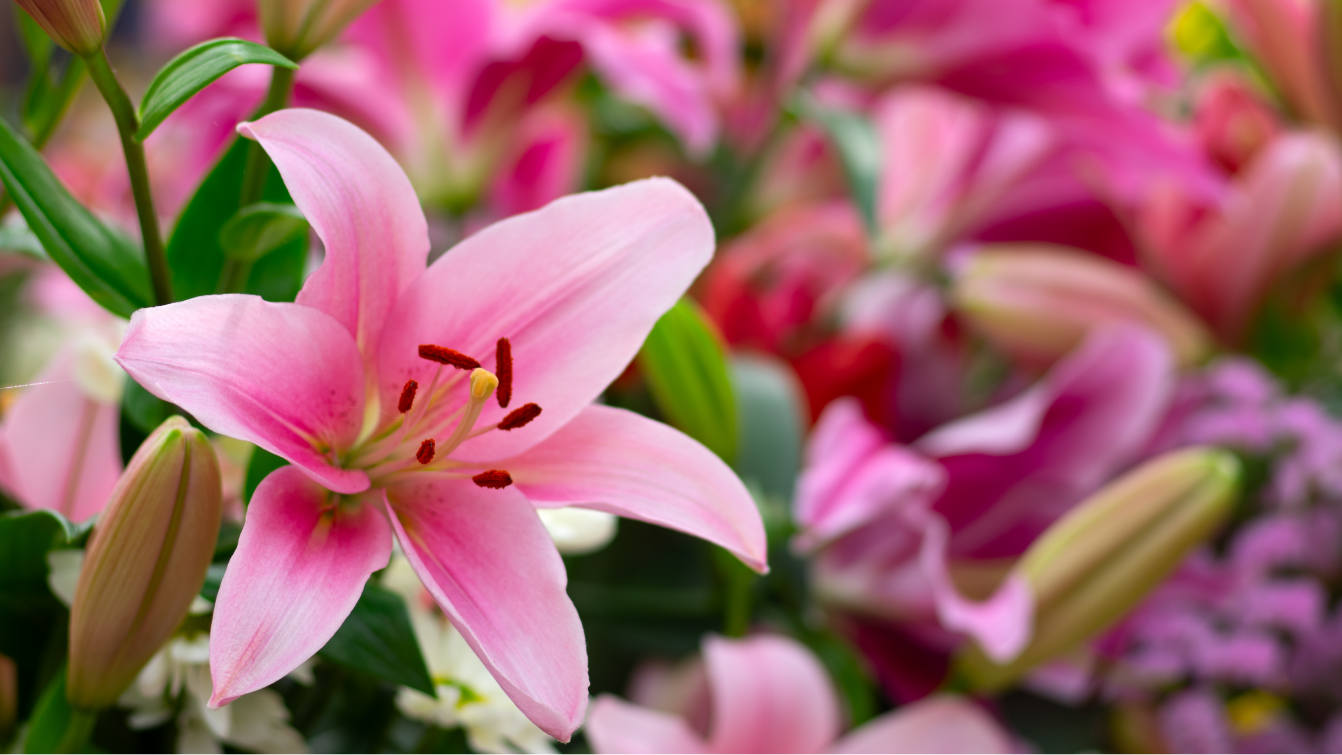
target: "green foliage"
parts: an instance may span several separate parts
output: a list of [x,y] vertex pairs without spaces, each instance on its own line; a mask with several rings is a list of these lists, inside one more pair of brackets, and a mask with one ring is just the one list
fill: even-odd
[[277,469],[288,464],[286,460],[260,447],[255,447],[248,465],[244,486],[243,499],[245,503],[250,500],[257,487],[266,476]]
[[0,178],[33,233],[41,242],[48,255],[93,299],[112,313],[127,318],[137,309],[152,304],[148,275],[142,251],[129,239],[105,225],[75,199],[58,180],[37,151],[0,119]]
[[795,109],[801,118],[821,127],[840,157],[849,186],[851,197],[861,213],[869,232],[874,233],[877,227],[876,200],[881,168],[881,145],[875,129],[869,120],[861,114],[825,107],[807,93],[801,93],[796,102]]
[[14,252],[33,259],[44,261],[48,259],[40,241],[25,224],[19,222],[0,226],[0,251],[7,252]]
[[698,306],[688,300],[681,300],[660,319],[648,337],[638,357],[638,362],[658,407],[671,423],[729,462],[735,457],[737,444],[737,418],[723,343]]
[[417,642],[405,603],[399,595],[369,582],[351,614],[319,654],[325,658],[433,696],[434,686]]
[[265,64],[293,69],[299,67],[294,62],[265,46],[235,38],[218,38],[201,43],[181,53],[161,69],[148,88],[139,109],[140,125],[135,135],[136,141],[144,141],[168,116],[202,89],[233,69],[246,64]]
[[96,720],[96,713],[74,709],[66,699],[66,675],[63,668],[54,678],[42,695],[30,721],[23,749],[24,753],[43,753],[82,752]]
[[[198,189],[181,214],[167,246],[167,255],[172,273],[172,288],[179,300],[217,293],[227,257],[220,235],[240,209],[243,175],[250,143],[237,138]],[[260,258],[252,268],[244,290],[272,301],[292,301],[300,288],[307,247],[307,237],[299,236]],[[290,204],[290,198],[277,172],[271,167],[263,198],[269,203]]]
[[220,243],[228,258],[247,263],[251,263],[298,240],[307,238],[308,224],[305,218],[293,204],[257,203],[241,210],[225,224],[220,233]]
[[742,478],[767,498],[785,505],[791,502],[797,476],[800,470],[802,447],[806,426],[805,398],[794,374],[788,366],[775,359],[757,356],[734,356],[730,363],[730,374],[735,396],[739,429],[739,448],[733,467]]

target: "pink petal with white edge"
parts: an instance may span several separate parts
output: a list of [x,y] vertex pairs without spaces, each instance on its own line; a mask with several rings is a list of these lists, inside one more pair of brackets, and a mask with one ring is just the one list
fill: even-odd
[[1032,636],[1034,613],[1034,595],[1025,579],[1014,573],[1010,574],[991,596],[983,601],[973,601],[962,596],[952,580],[947,560],[948,527],[942,519],[934,514],[927,514],[923,543],[919,555],[920,565],[931,588],[938,617],[942,625],[949,630],[965,633],[974,639],[989,658],[1000,664],[1008,663],[1024,650]]
[[948,695],[938,695],[905,706],[871,721],[850,733],[835,744],[831,751],[837,753],[1008,753],[1017,751],[1004,728],[979,706],[964,698]]
[[671,753],[707,753],[703,741],[684,719],[667,713],[632,704],[607,693],[595,698],[583,729],[588,742],[595,753],[621,753],[642,754]]
[[274,162],[296,204],[325,245],[325,262],[306,282],[296,302],[327,312],[350,331],[363,354],[373,357],[387,317],[399,295],[425,268],[429,247],[426,221],[411,183],[396,161],[370,135],[343,119],[316,110],[286,109],[237,127],[239,133],[258,142]]
[[[539,508],[576,505],[668,527],[708,540],[734,553],[756,571],[767,572],[767,542],[761,518],[753,499],[735,473],[707,448],[673,428],[622,409],[592,405],[544,441],[524,453],[498,465],[509,470],[519,489]],[[530,428],[511,431],[522,434]]]
[[266,476],[253,495],[239,542],[220,587],[210,635],[210,658],[214,692],[209,704],[213,709],[276,681],[314,655],[335,634],[357,602],[369,575],[388,565],[391,552],[391,529],[377,499],[356,503],[328,492],[296,467],[285,466]]
[[764,635],[740,640],[731,640],[710,636],[704,639],[703,651],[712,694],[712,730],[708,741],[714,752],[801,753],[822,752],[837,736],[840,729],[840,714],[837,696],[829,677],[816,657],[806,648],[790,638]]
[[74,378],[72,352],[59,354],[36,380],[37,384],[26,389],[8,410],[1,432],[5,438],[6,474],[1,482],[24,507],[54,510],[74,522],[82,522],[102,510],[122,471],[119,438],[120,407],[116,404],[101,403],[87,396]]
[[587,655],[581,620],[567,595],[564,564],[532,505],[516,489],[483,489],[466,479],[434,478],[421,474],[387,489],[388,506],[399,542],[413,568],[453,624],[519,709],[545,733],[566,742],[583,721],[588,701]]
[[[543,414],[523,430],[488,433],[465,444],[452,455],[459,460],[491,462],[521,453],[562,427],[588,405],[626,368],[659,318],[679,299],[710,259],[714,249],[713,229],[703,208],[687,190],[670,179],[648,179],[602,191],[566,196],[535,212],[516,216],[488,227],[451,249],[405,292],[389,320],[381,348],[379,380],[384,406],[393,406],[408,378],[427,386],[436,365],[418,357],[419,344],[436,343],[472,355],[492,370],[497,338],[510,338],[513,361],[513,409],[528,401],[541,405]],[[453,392],[435,409],[440,417],[463,405],[465,388]],[[480,426],[499,421],[507,412],[491,400],[479,418]]]
[[252,442],[300,466],[332,491],[355,494],[368,488],[365,472],[334,467],[324,450],[345,448],[356,439],[363,417],[365,397],[362,359],[351,337],[341,324],[317,309],[291,303],[269,303],[256,296],[226,295],[203,297],[135,312],[116,358],[126,372],[154,395],[180,406],[213,431]]

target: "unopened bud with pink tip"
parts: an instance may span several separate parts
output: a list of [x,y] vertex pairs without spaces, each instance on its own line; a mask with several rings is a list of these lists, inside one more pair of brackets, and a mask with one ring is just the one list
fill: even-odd
[[1112,322],[1131,322],[1144,325],[1164,337],[1180,364],[1188,366],[1204,358],[1211,349],[1211,336],[1195,317],[1178,302],[1167,295],[1139,271],[1079,251],[1045,244],[1002,245],[985,246],[956,272],[951,294],[955,307],[971,326],[1010,356],[1034,367],[1046,367],[1076,347],[1094,326]]
[[1240,464],[1233,454],[1212,448],[1190,448],[1157,457],[1098,491],[1049,528],[1013,567],[1012,574],[1027,581],[1035,600],[1034,631],[1029,645],[1006,664],[992,663],[977,646],[970,646],[957,660],[959,671],[975,689],[991,691],[1003,689],[1036,665],[1069,653],[1134,607],[1179,564],[1186,554],[1212,534],[1231,512],[1239,488]]
[[208,437],[178,416],[165,421],[139,448],[118,483],[92,537],[76,589],[71,613],[67,696],[74,707],[92,711],[113,705],[146,663],[180,625],[202,585],[213,554],[220,525],[222,498],[220,466]]
[[101,50],[107,34],[106,18],[99,0],[16,0],[19,6],[60,46],[81,56],[88,56]]
[[258,8],[265,37],[270,46],[296,62],[337,36],[354,20],[380,0],[258,0]]

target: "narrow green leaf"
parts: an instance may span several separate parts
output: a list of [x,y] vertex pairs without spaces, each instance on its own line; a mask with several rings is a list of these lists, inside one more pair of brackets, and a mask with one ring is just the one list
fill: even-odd
[[149,434],[174,413],[172,405],[152,394],[131,378],[127,377],[124,386],[121,408],[123,415],[142,432]]
[[881,167],[881,146],[874,126],[862,114],[825,107],[808,94],[804,93],[798,98],[796,107],[801,117],[822,127],[840,156],[852,196],[862,215],[870,233],[876,230],[876,199]]
[[105,225],[71,196],[35,150],[0,118],[0,179],[34,234],[41,242],[50,257],[92,298],[112,313],[127,318],[138,308],[151,305],[152,298],[142,250],[128,239]]
[[363,593],[351,614],[320,653],[323,657],[396,683],[434,696],[434,685],[426,666],[403,599],[397,594],[371,583],[366,584]]
[[639,353],[638,362],[657,406],[670,422],[729,462],[734,458],[737,446],[737,424],[736,409],[723,344],[715,330],[695,304],[688,300],[681,300],[659,320]]
[[48,596],[46,579],[48,571],[46,555],[51,549],[72,543],[88,530],[89,525],[75,525],[56,512],[45,510],[9,512],[0,516],[0,594],[8,596]]
[[235,38],[221,38],[207,41],[193,47],[180,54],[161,69],[148,88],[139,110],[140,126],[135,135],[137,141],[143,141],[173,112],[198,92],[229,71],[246,64],[265,64],[293,69],[299,67],[294,62],[265,46]]
[[[172,289],[179,300],[215,293],[226,258],[221,242],[223,227],[239,212],[243,173],[249,141],[236,139],[202,183],[179,217],[168,243],[167,254],[172,273]],[[293,301],[302,283],[302,273],[308,247],[306,237],[295,237],[283,246],[258,260],[253,266],[245,290],[271,301]],[[276,170],[271,166],[263,200],[270,203],[291,203],[290,198]]]
[[289,244],[300,237],[306,239],[308,224],[304,216],[294,205],[262,202],[244,208],[225,224],[220,233],[220,244],[229,258],[245,262],[252,262]]
[[0,225],[0,251],[17,253],[38,260],[49,260],[39,240],[18,216],[19,222]]
[[55,46],[51,39],[45,32],[19,5],[15,4],[11,7],[17,20],[18,31],[33,70],[45,69]]
[[66,698],[66,671],[63,667],[49,684],[39,700],[30,720],[22,752],[28,753],[80,752],[84,750],[96,720],[96,713],[73,708]]
[[802,390],[790,368],[776,359],[753,356],[736,356],[731,359],[730,372],[735,395],[739,428],[739,449],[732,465],[742,479],[757,486],[761,492],[786,504],[791,502],[801,463],[802,444],[806,426],[806,405]]
[[249,502],[251,497],[262,480],[273,471],[288,464],[286,460],[260,447],[256,447],[253,451],[248,466],[244,486],[243,502]]

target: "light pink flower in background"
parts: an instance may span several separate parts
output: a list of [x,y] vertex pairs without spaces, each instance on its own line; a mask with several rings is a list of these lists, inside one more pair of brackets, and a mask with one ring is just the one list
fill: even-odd
[[[984,710],[965,698],[943,695],[901,708],[868,722],[841,737],[842,717],[839,698],[823,666],[813,653],[795,640],[779,636],[761,635],[738,640],[709,636],[703,642],[703,666],[707,683],[682,698],[686,709],[665,711],[633,704],[610,695],[601,695],[593,704],[584,731],[595,752],[601,753],[914,753],[1011,752],[1015,749],[1007,732]],[[692,709],[701,707],[709,710],[707,727],[695,727]]]
[[[954,644],[945,631],[969,634],[994,658],[1011,658],[1029,641],[1033,608],[1028,589],[1020,580],[997,584],[1007,564],[1077,502],[1137,458],[1162,419],[1173,390],[1174,364],[1162,339],[1133,325],[1098,327],[1077,350],[1053,367],[1039,383],[1008,401],[940,427],[907,446],[890,445],[883,430],[869,424],[855,404],[840,400],[825,412],[810,439],[794,512],[802,528],[795,545],[814,554],[813,575],[817,592],[830,606],[900,624],[928,627],[938,642]],[[964,582],[971,597],[988,598],[980,603],[962,594]]]
[[394,536],[447,616],[521,710],[551,736],[566,740],[583,719],[587,681],[583,630],[565,590],[564,566],[534,507],[583,506],[669,526],[714,541],[759,570],[765,568],[765,536],[758,512],[741,482],[716,456],[678,431],[628,412],[591,403],[624,370],[657,320],[685,291],[713,254],[713,231],[701,206],[680,186],[663,178],[570,198],[479,231],[426,269],[427,227],[410,182],[385,149],[346,121],[316,111],[284,110],[238,129],[264,146],[327,251],[324,265],[308,278],[295,303],[270,303],[245,294],[203,297],[136,313],[117,360],[152,393],[181,406],[214,431],[254,443],[292,462],[264,479],[251,500],[244,530],[220,590],[210,637],[215,706],[276,681],[320,649],[351,611],[369,574],[387,565]]
[[1296,132],[1282,135],[1260,151],[1234,180],[1223,202],[1209,207],[1181,187],[1170,184],[1150,193],[1138,208],[1135,223],[1146,266],[1165,282],[1226,341],[1234,345],[1242,339],[1250,319],[1272,285],[1284,275],[1320,253],[1342,233],[1342,153],[1334,137],[1319,132]]
[[1329,124],[1328,99],[1320,65],[1316,29],[1319,0],[1225,0],[1217,5],[1223,10],[1235,34],[1236,41],[1245,46],[1265,69],[1277,89],[1297,116],[1321,124]]
[[53,510],[76,522],[83,522],[103,509],[123,469],[119,437],[120,401],[125,375],[111,358],[120,340],[124,321],[107,314],[54,265],[40,267],[29,286],[35,308],[55,320],[60,346],[30,384],[13,389],[18,396],[7,404],[0,419],[0,486],[25,508]]
[[1266,104],[1263,94],[1254,86],[1245,73],[1235,69],[1212,70],[1200,84],[1196,97],[1194,120],[1195,129],[1204,149],[1213,160],[1230,173],[1237,173],[1273,142],[1282,129],[1280,116]]

